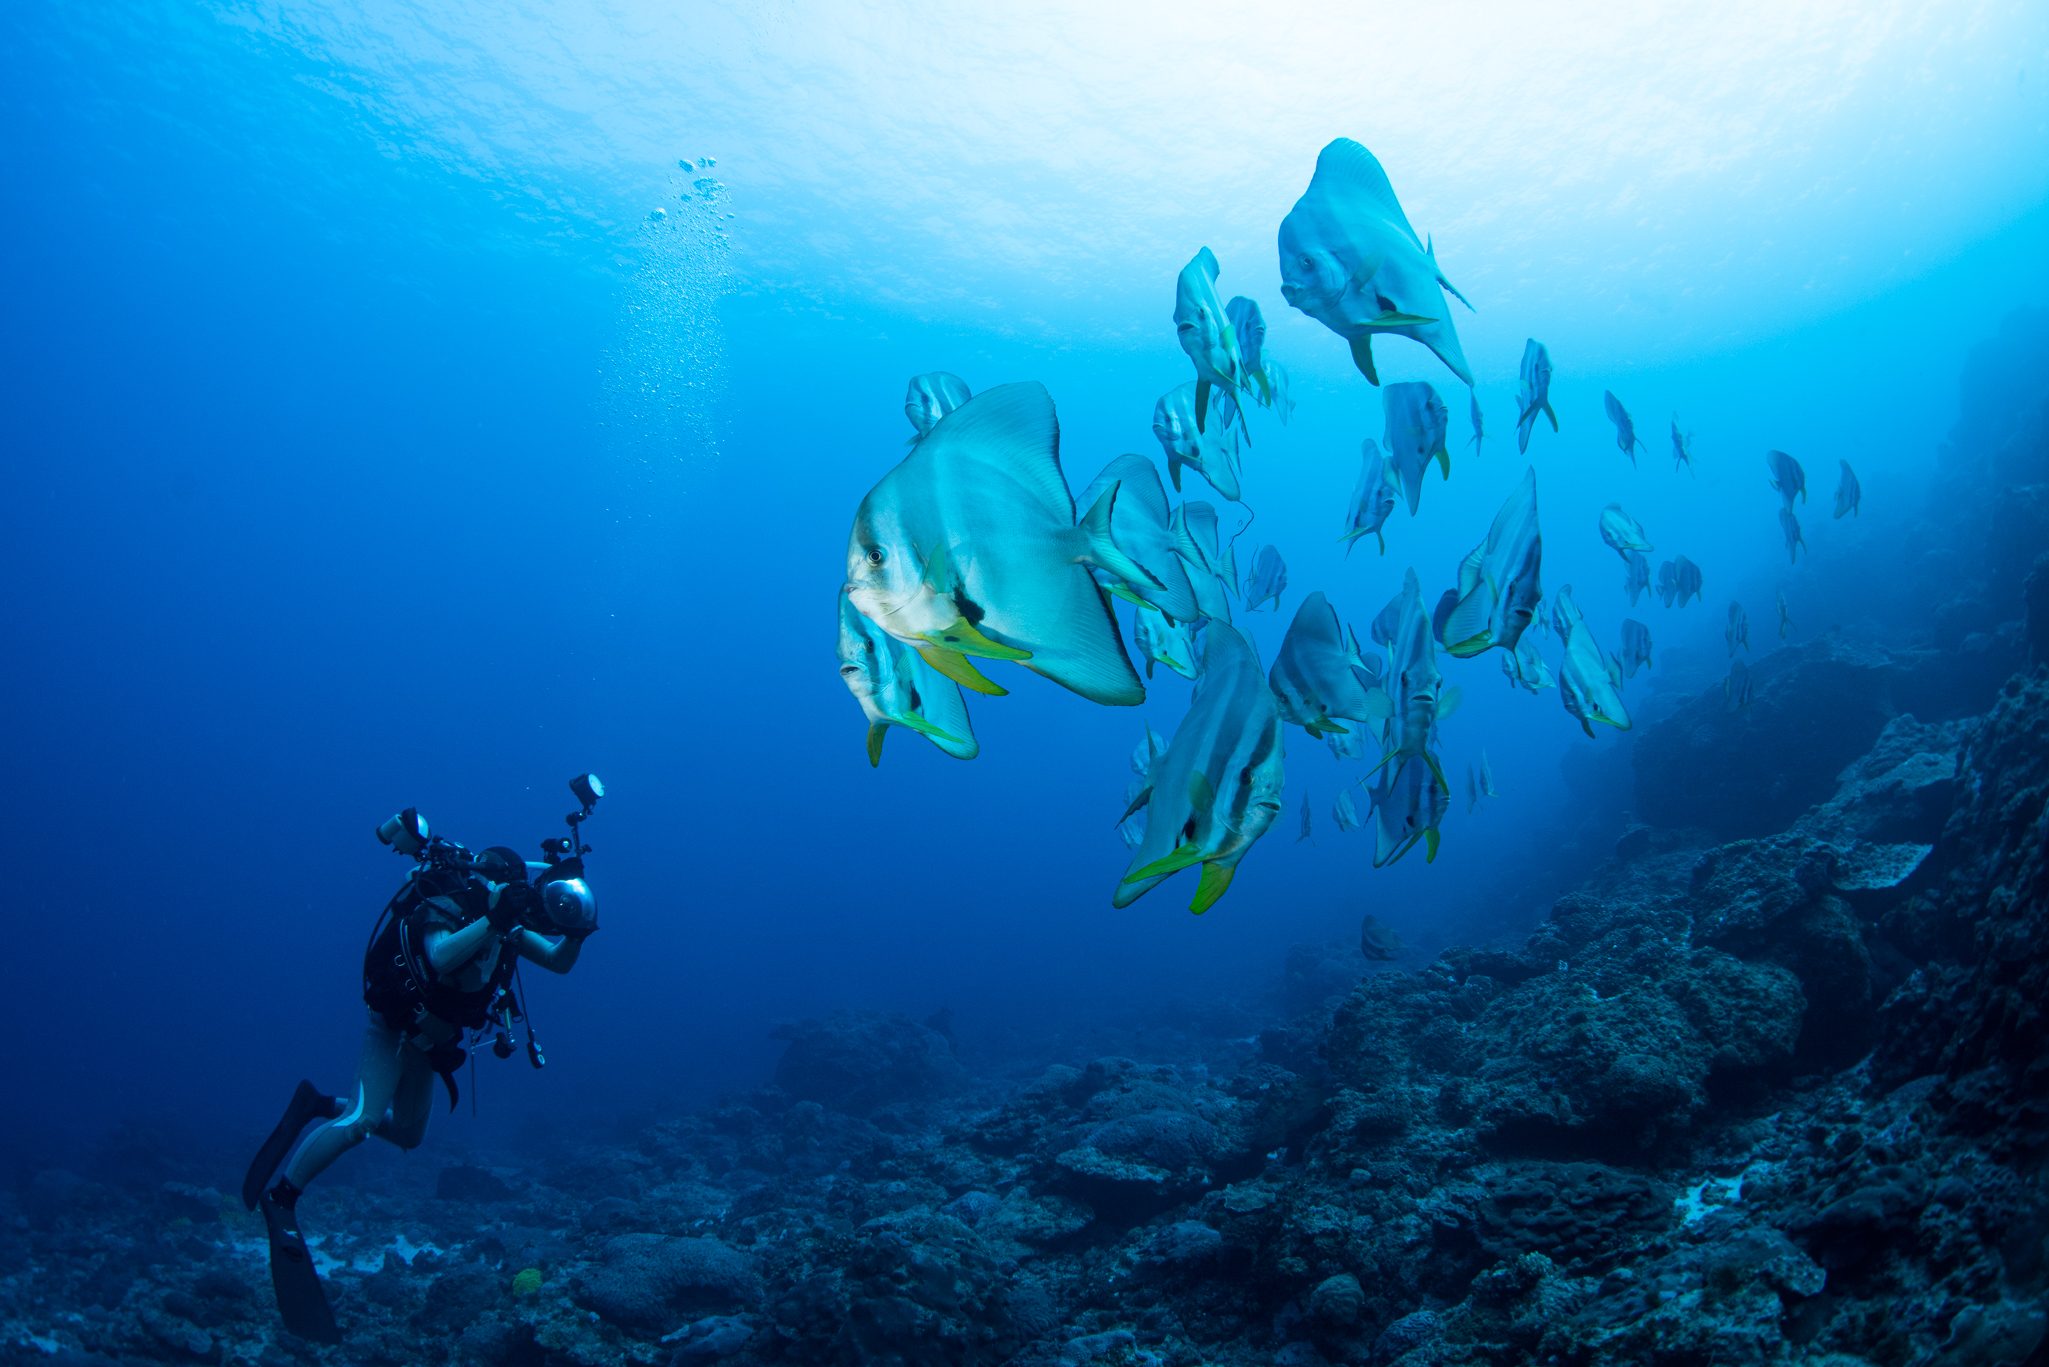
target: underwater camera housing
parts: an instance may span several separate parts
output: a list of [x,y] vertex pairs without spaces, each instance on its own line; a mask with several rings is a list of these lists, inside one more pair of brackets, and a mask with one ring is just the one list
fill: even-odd
[[594,774],[586,772],[568,782],[580,808],[564,817],[570,834],[541,841],[545,864],[538,868],[518,863],[512,852],[496,846],[475,855],[463,845],[433,834],[427,820],[413,808],[406,808],[380,824],[376,831],[379,842],[415,860],[420,867],[464,877],[476,873],[500,884],[516,879],[525,895],[515,896],[520,922],[543,935],[586,935],[597,929],[594,898],[584,878],[583,856],[593,851],[580,837],[580,828],[605,793],[603,782]]

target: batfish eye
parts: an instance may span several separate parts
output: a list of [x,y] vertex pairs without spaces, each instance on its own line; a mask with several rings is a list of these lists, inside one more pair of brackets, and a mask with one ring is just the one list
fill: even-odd
[[885,559],[885,552],[879,547],[870,549],[866,558],[868,563],[872,566],[879,566],[883,564]]

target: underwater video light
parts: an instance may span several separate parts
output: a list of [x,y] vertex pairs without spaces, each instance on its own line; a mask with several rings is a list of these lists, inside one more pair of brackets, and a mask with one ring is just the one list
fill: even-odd
[[568,781],[572,791],[587,813],[604,795],[604,787],[601,780],[593,773],[585,772]]
[[377,840],[402,854],[417,858],[432,838],[428,822],[418,814],[415,808],[408,807],[380,824],[376,831]]

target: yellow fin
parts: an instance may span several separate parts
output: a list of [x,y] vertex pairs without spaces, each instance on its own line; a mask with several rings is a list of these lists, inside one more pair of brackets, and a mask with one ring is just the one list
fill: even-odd
[[991,696],[1005,696],[1008,690],[991,682],[979,673],[965,655],[933,646],[917,647],[918,654],[935,670],[956,683],[975,692]]
[[988,639],[963,616],[947,627],[934,632],[924,633],[923,638],[936,648],[964,655],[975,655],[1001,660],[1022,661],[1031,659],[1031,652],[1002,645]]
[[1213,861],[1204,865],[1198,887],[1190,905],[1191,912],[1200,915],[1211,907],[1227,890],[1234,878],[1234,867]]
[[1426,850],[1426,864],[1433,862],[1438,852],[1441,837],[1439,831],[1435,826],[1426,829],[1423,836]]
[[872,767],[878,767],[888,727],[883,723],[876,723],[869,727],[866,739],[866,749]]
[[1126,875],[1122,882],[1127,883],[1139,881],[1143,879],[1168,875],[1200,862],[1203,858],[1203,852],[1200,846],[1192,842],[1180,846],[1168,855]]

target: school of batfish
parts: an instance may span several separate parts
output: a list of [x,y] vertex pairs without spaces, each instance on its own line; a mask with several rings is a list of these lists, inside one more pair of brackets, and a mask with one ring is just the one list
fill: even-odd
[[[1321,590],[1302,599],[1269,672],[1231,610],[1279,609],[1288,571],[1278,547],[1258,548],[1241,579],[1234,544],[1209,501],[1172,502],[1153,460],[1129,453],[1112,460],[1076,498],[1062,470],[1054,400],[1038,382],[1010,383],[976,394],[958,376],[940,371],[912,378],[906,399],[911,451],[868,492],[855,515],[838,613],[840,674],[866,715],[868,759],[878,765],[888,727],[906,727],[961,760],[979,753],[963,692],[1004,695],[982,667],[1012,661],[1100,705],[1135,706],[1147,696],[1113,606],[1126,601],[1147,680],[1159,665],[1196,684],[1188,711],[1166,741],[1148,728],[1137,748],[1118,831],[1134,855],[1111,900],[1122,908],[1179,871],[1200,867],[1190,910],[1203,913],[1229,888],[1239,861],[1282,812],[1284,724],[1297,725],[1345,760],[1379,759],[1361,779],[1376,829],[1375,868],[1421,844],[1434,860],[1451,797],[1438,730],[1462,700],[1437,663],[1498,650],[1510,688],[1552,689],[1589,737],[1596,722],[1629,730],[1623,684],[1652,659],[1650,628],[1624,618],[1618,654],[1603,649],[1566,584],[1544,606],[1536,472],[1531,466],[1433,606],[1414,567],[1360,640]],[[1310,184],[1278,229],[1283,300],[1346,340],[1358,371],[1375,387],[1374,336],[1403,336],[1427,346],[1462,383],[1474,385],[1445,296],[1465,302],[1409,222],[1380,163],[1362,144],[1340,137],[1321,150]],[[1194,376],[1158,398],[1151,423],[1176,494],[1191,470],[1226,502],[1241,505],[1251,407],[1286,421],[1294,406],[1287,372],[1265,346],[1266,323],[1256,300],[1219,295],[1220,263],[1204,246],[1178,275],[1173,320]],[[1373,537],[1381,554],[1397,502],[1417,517],[1430,464],[1450,479],[1449,406],[1429,382],[1386,385],[1382,433],[1363,440],[1361,472],[1345,508],[1342,543]],[[1517,449],[1526,454],[1540,415],[1557,432],[1549,350],[1530,338],[1521,357]],[[1647,531],[1616,502],[1600,513],[1598,534],[1624,561],[1630,608],[1652,584]],[[1805,546],[1793,505],[1806,499],[1806,474],[1795,458],[1775,449],[1765,457],[1789,558]],[[1727,707],[1750,707],[1748,615],[1729,604]],[[1682,554],[1659,564],[1654,588],[1668,609],[1701,596],[1702,570]],[[1618,446],[1634,462],[1644,443],[1620,398],[1603,394]],[[1485,754],[1467,773],[1468,810],[1496,792]],[[1845,461],[1834,516],[1857,513],[1862,489]],[[1694,470],[1693,436],[1671,418],[1674,469]],[[1333,803],[1332,818],[1346,832],[1365,824],[1348,789]],[[1473,446],[1486,436],[1478,396],[1468,393]],[[1555,670],[1534,638],[1556,637]],[[1781,638],[1791,627],[1783,591],[1778,600]],[[1312,828],[1305,796],[1300,831]]]

